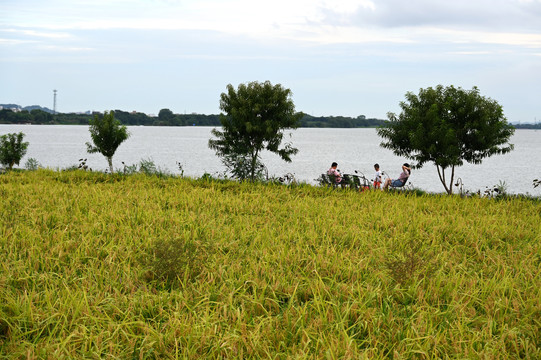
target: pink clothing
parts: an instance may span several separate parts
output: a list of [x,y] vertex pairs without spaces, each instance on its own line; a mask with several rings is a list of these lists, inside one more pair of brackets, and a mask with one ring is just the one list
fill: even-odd
[[407,170],[406,170],[402,172],[399,176],[398,180],[402,181],[404,184],[406,180],[407,180],[410,175]]
[[337,183],[341,181],[341,174],[336,170],[338,169],[331,168],[327,171],[327,175],[330,175],[335,177],[335,182],[337,182]]

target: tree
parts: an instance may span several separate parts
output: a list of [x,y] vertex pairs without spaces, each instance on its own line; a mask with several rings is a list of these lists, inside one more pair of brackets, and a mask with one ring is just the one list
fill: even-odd
[[21,132],[17,133],[9,133],[5,135],[0,136],[0,162],[2,165],[7,166],[10,171],[15,164],[19,166],[20,161],[24,156],[26,154],[29,143],[23,141],[25,134]]
[[161,109],[158,114],[158,118],[160,125],[164,125],[169,126],[179,125],[178,121],[175,116],[173,112],[169,109]]
[[30,113],[32,116],[33,123],[42,124],[51,123],[53,120],[53,115],[49,113],[39,109],[32,109]]
[[222,126],[222,131],[213,128],[212,133],[217,139],[209,139],[209,147],[216,151],[217,156],[221,157],[223,163],[233,175],[241,179],[255,180],[263,165],[260,158],[262,150],[267,150],[276,154],[286,162],[291,162],[291,156],[297,153],[298,149],[292,147],[291,143],[287,143],[280,149],[285,129],[294,129],[298,127],[302,114],[295,113],[294,103],[291,98],[291,91],[282,87],[280,84],[274,85],[267,81],[262,83],[256,82],[251,82],[247,84],[240,84],[236,91],[231,84],[227,85],[227,92],[220,95],[220,109],[226,114],[220,113],[220,122]]
[[[481,96],[477,87],[467,90],[451,86],[445,87],[439,85],[435,88],[420,89],[418,96],[408,91],[405,101],[399,103],[402,111],[397,117],[394,113],[388,113],[388,121],[376,131],[385,141],[380,146],[392,150],[395,155],[403,156],[417,162],[415,168],[420,168],[427,162],[433,162],[436,166],[440,180],[448,194],[452,194],[455,167],[463,165],[464,161],[475,164],[480,164],[484,158],[497,154],[503,154],[513,150],[513,145],[507,142],[515,130],[506,120],[501,106],[494,100]],[[451,169],[450,180],[446,176],[446,169]]]
[[105,156],[108,162],[110,172],[113,173],[113,167],[112,158],[118,146],[128,138],[130,134],[128,132],[126,126],[121,125],[119,121],[114,118],[114,111],[109,112],[105,112],[102,118],[98,114],[94,114],[94,118],[89,121],[90,126],[89,129],[93,145],[89,142],[86,143],[88,153],[96,153],[98,152]]

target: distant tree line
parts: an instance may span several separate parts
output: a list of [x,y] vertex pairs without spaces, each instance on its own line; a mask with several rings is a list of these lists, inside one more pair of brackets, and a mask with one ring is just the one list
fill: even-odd
[[529,124],[513,124],[513,126],[517,129],[541,129],[541,123],[532,124],[528,123]]
[[340,116],[320,117],[316,117],[304,114],[300,122],[300,127],[325,128],[353,128],[376,127],[383,125],[386,122],[383,120],[372,118],[366,118],[363,114],[355,118]]
[[[153,117],[139,112],[128,112],[120,110],[114,110],[115,117],[122,125],[135,126],[139,125],[146,126],[221,126],[219,114],[206,115],[202,114],[174,114],[170,109],[162,109],[157,117]],[[26,110],[15,112],[9,109],[0,110],[0,124],[53,124],[76,125],[88,125],[90,120],[94,114],[58,113],[54,115],[48,112],[42,110],[36,109],[30,111]],[[316,117],[303,113],[300,122],[300,127],[321,128],[352,128],[377,127],[383,124],[383,120],[372,118],[366,118],[363,114],[355,118],[340,116]]]
[[49,124],[53,123],[53,115],[47,112],[40,110],[23,111],[15,112],[9,109],[2,109],[0,112],[0,124]]
[[[144,113],[136,112],[128,112],[120,110],[114,110],[116,119],[123,125],[132,126],[142,125],[143,126],[221,126],[219,114],[213,114],[209,115],[201,114],[174,114],[170,109],[162,109],[157,117],[149,116]],[[0,124],[53,124],[76,125],[88,125],[90,120],[96,114],[59,113],[54,114],[38,109],[15,112],[9,109],[4,109],[0,111]],[[300,127],[307,128],[356,128],[379,127],[387,121],[381,119],[371,118],[361,115],[356,117],[334,116],[316,117],[303,113],[300,122]],[[509,124],[517,129],[541,129],[541,123],[535,124]]]

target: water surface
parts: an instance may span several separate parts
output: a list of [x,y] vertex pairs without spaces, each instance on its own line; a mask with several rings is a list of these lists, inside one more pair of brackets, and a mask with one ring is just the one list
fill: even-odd
[[[371,178],[373,174],[373,164],[377,162],[393,179],[401,172],[401,164],[409,160],[394,156],[392,152],[379,146],[381,140],[374,129],[356,129],[302,128],[288,133],[285,139],[300,150],[291,163],[282,162],[275,154],[264,153],[263,158],[270,175],[281,175],[292,172],[298,180],[313,183],[317,177],[328,169],[334,160],[339,164],[338,168],[344,173],[353,173],[356,169]],[[132,165],[143,159],[152,159],[157,166],[172,173],[179,174],[177,162],[181,164],[186,176],[199,177],[206,172],[213,174],[223,173],[225,169],[213,151],[208,148],[208,141],[212,127],[162,127],[137,126],[128,128],[132,136],[119,147],[113,159],[115,168],[122,168],[121,161]],[[508,186],[509,192],[541,195],[541,189],[533,189],[532,180],[541,177],[541,162],[537,156],[541,151],[541,132],[533,130],[517,130],[511,139],[516,148],[510,153],[486,158],[481,165],[466,164],[456,169],[456,176],[461,178],[467,190],[483,190],[504,181]],[[36,158],[43,166],[56,169],[78,164],[79,158],[86,158],[89,166],[97,170],[103,170],[108,166],[105,158],[99,154],[87,154],[85,145],[90,139],[88,126],[64,125],[0,125],[0,134],[23,131],[26,135],[25,140],[30,143],[27,154],[21,162],[21,168],[29,157]],[[444,192],[443,187],[439,180],[435,166],[427,163],[422,169],[414,170],[410,179],[414,186],[430,192]]]

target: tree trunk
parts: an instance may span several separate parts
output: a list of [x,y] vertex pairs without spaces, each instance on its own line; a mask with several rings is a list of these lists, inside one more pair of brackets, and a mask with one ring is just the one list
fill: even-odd
[[114,170],[113,169],[112,157],[107,157],[107,159],[109,166],[110,173],[113,174]]
[[450,194],[454,193],[453,192],[453,184],[455,171],[455,167],[453,164],[452,169],[450,183],[449,189],[450,189],[449,195]]
[[252,150],[251,168],[251,182],[254,182],[255,178],[255,171],[257,160],[258,151],[255,151],[255,154]]
[[[440,172],[440,166],[438,165],[436,165],[438,173],[440,180],[443,185],[445,189],[448,194],[452,194],[452,182],[450,188],[447,186],[445,176],[445,168],[442,168]],[[453,168],[453,173],[452,171],[451,182],[454,175],[454,166]]]

